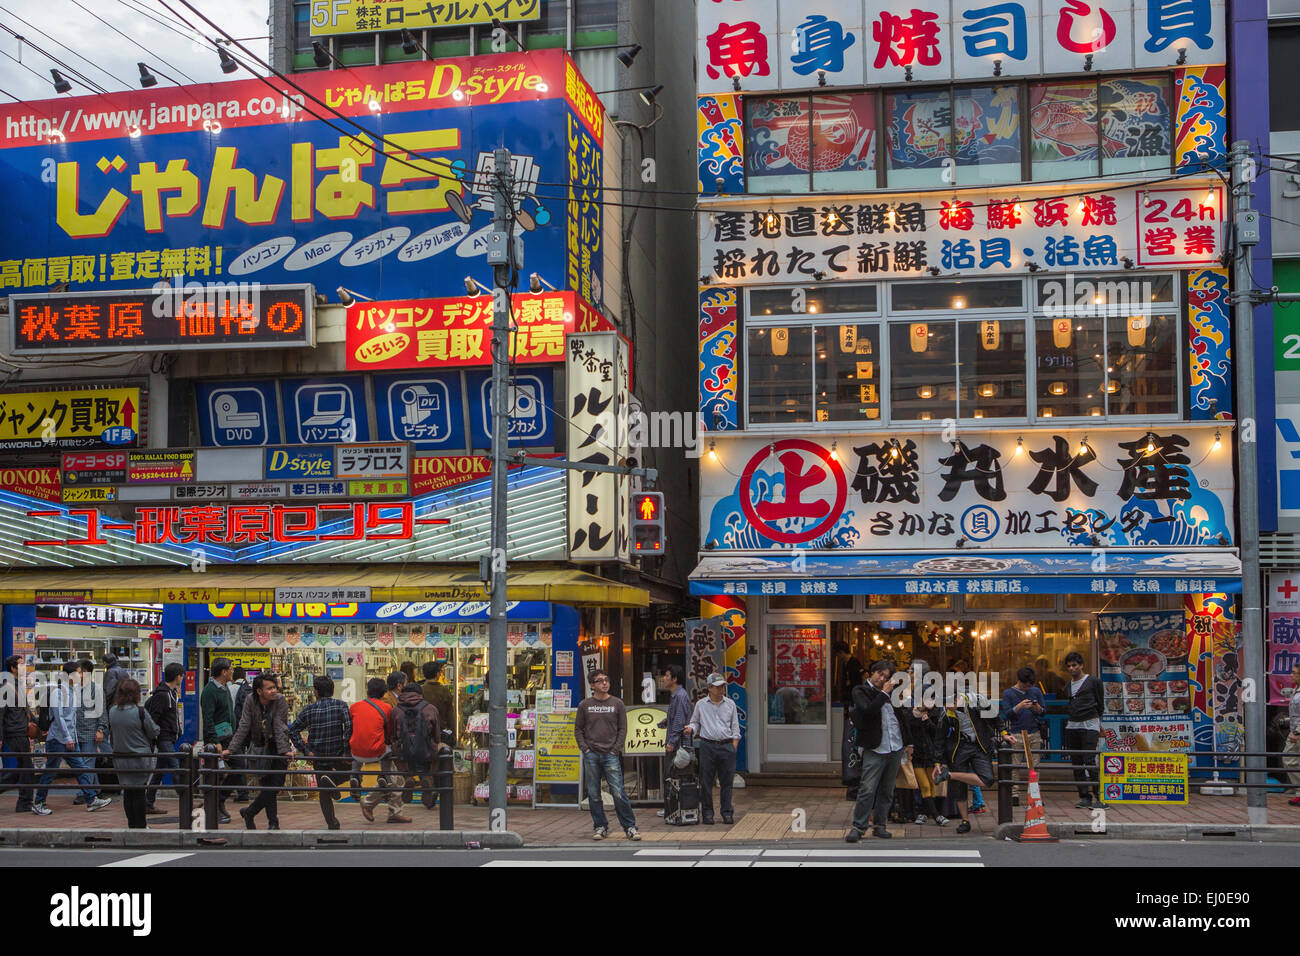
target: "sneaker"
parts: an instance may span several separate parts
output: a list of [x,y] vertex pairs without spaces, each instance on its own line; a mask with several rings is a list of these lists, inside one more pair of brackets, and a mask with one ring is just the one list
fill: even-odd
[[666,816],[665,811],[661,809],[656,812],[656,816],[662,818]]
[[[87,812],[93,812],[102,809],[108,806],[112,803],[111,799],[103,797],[97,797],[91,803],[87,805]],[[160,813],[163,811],[156,811]]]
[[1300,796],[1296,796],[1287,801],[1290,806],[1300,807]]
[[923,814],[918,814],[914,821],[915,825],[925,825],[927,817]]
[[1109,805],[1103,801],[1099,800],[1093,804],[1093,809],[1109,809]]
[[1093,805],[1090,798],[1085,798],[1078,801],[1074,806],[1079,809],[1091,809]]
[[949,822],[948,818],[947,818],[942,815],[938,815],[935,819],[936,826],[942,827],[946,826]]
[[29,811],[35,814],[43,816],[51,814],[53,812],[43,803],[32,804]]
[[862,837],[862,831],[860,831],[855,828],[851,828],[845,836],[845,842],[850,843],[857,843],[861,841]]
[[232,819],[228,812],[223,809],[219,811],[219,823],[224,824],[229,824]]
[[600,827],[593,830],[592,839],[598,841],[606,839],[608,835],[608,827]]
[[892,838],[892,835],[886,827],[882,826],[876,826],[873,831],[873,835],[877,838],[887,839]]
[[635,827],[630,827],[625,832],[627,839],[633,841],[640,841],[641,837],[637,828]]
[[411,823],[412,819],[404,814],[400,813],[390,813],[387,820],[390,824],[395,823],[400,824]]
[[956,834],[962,834],[969,833],[972,828],[970,822],[967,820],[963,820],[956,829]]
[[74,800],[72,805],[87,805],[89,801],[88,801],[84,795],[78,794]]
[[734,825],[734,818],[732,814],[728,813],[723,813],[721,816],[724,825]]
[[374,808],[364,803],[360,804],[361,813],[365,819],[370,822],[374,822]]
[[986,805],[979,805],[981,806],[970,808],[968,812],[976,814],[981,814],[987,812],[987,808]]

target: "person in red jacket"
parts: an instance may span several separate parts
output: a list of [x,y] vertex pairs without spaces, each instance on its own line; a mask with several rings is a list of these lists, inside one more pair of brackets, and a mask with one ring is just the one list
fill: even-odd
[[353,729],[350,741],[354,777],[358,775],[364,763],[378,759],[381,767],[381,774],[376,786],[360,802],[362,814],[370,822],[374,822],[374,809],[386,793],[389,810],[389,822],[411,822],[401,814],[403,778],[393,772],[394,763],[390,753],[387,723],[393,708],[382,699],[388,690],[386,682],[381,678],[371,678],[367,683],[367,698],[353,704],[350,710]]

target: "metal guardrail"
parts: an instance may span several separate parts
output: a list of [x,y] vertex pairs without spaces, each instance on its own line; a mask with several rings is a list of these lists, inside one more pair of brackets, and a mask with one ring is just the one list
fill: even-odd
[[[333,756],[297,755],[293,756],[241,754],[236,755],[244,767],[221,766],[221,755],[198,746],[188,746],[177,751],[148,754],[95,751],[62,751],[52,754],[6,751],[0,755],[18,760],[18,766],[4,769],[4,774],[31,781],[6,784],[3,791],[53,792],[84,789],[79,782],[40,784],[41,777],[51,773],[55,779],[83,774],[117,776],[117,768],[94,767],[93,762],[100,757],[116,758],[169,757],[176,766],[148,770],[160,781],[149,789],[174,789],[179,795],[179,829],[194,830],[195,806],[202,805],[205,830],[219,830],[220,793],[232,791],[291,793],[320,793],[320,786],[274,786],[246,781],[223,785],[228,777],[260,778],[264,774],[292,774],[300,771],[290,769],[291,762],[301,760],[313,765],[302,772],[316,772],[314,764],[329,761],[352,763],[351,755]],[[432,773],[434,785],[426,790],[439,795],[439,830],[454,830],[454,778],[452,753],[446,750],[440,752],[436,769]],[[55,770],[35,766],[34,761],[50,757],[89,758],[91,767],[71,767],[63,759]],[[353,779],[376,776],[376,787],[353,786],[348,789],[388,789],[380,786],[381,771],[357,772],[339,769],[338,776]],[[264,770],[252,769],[247,764],[259,761],[273,766]],[[162,784],[162,776],[172,777],[170,787]],[[120,783],[109,782],[107,788],[121,790]],[[125,773],[143,773],[147,771],[124,768]],[[104,789],[97,779],[95,789]]]
[[[1221,786],[1245,790],[1255,789],[1276,790],[1280,784],[1267,781],[1268,772],[1277,770],[1267,766],[1261,771],[1246,767],[1242,761],[1249,757],[1278,758],[1291,755],[1280,752],[1247,752],[1195,751],[1183,753],[1191,760],[1211,758],[1212,766],[1189,766],[1189,786]],[[998,824],[1013,823],[1013,788],[1027,785],[1027,769],[1023,750],[1001,744],[998,749],[995,783],[998,793]],[[1094,761],[1090,768],[1097,776],[1090,786],[1100,791],[1100,761],[1103,751],[1095,750],[1043,749],[1034,751],[1035,768],[1042,767],[1049,757],[1066,758],[1052,763],[1045,769],[1062,772],[1086,766],[1072,763],[1075,756],[1092,757]],[[1089,783],[1075,778],[1043,780],[1040,773],[1038,784],[1040,790],[1077,790]],[[1244,779],[1221,779],[1219,773],[1236,775],[1240,778],[1258,775],[1265,777],[1265,782],[1248,782]],[[1161,754],[1140,752],[1149,756],[1157,756]]]

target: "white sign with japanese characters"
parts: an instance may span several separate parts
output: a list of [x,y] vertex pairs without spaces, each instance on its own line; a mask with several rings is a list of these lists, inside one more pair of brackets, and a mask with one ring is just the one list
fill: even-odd
[[1152,0],[1136,5],[1124,0],[836,0],[699,0],[697,7],[698,93],[756,92],[957,79],[975,79],[1225,63],[1227,59],[1224,0]]
[[921,433],[885,430],[870,434],[819,434],[814,438],[716,440],[717,461],[701,459],[701,547],[709,551],[787,549],[853,551],[1027,548],[1038,549],[1133,547],[1227,547],[1235,543],[1231,441],[1223,423],[1170,422],[1137,427],[987,432],[964,428],[953,442],[937,431]]
[[1222,250],[1224,190],[1217,182],[1136,191],[1099,185],[1086,194],[1065,199],[1032,187],[1007,187],[996,191],[966,190],[945,199],[934,193],[867,197],[823,196],[797,201],[745,201],[698,216],[700,267],[719,283],[729,285],[833,279],[853,280],[890,275],[967,274],[996,275],[1024,272],[1033,267],[1056,270],[1104,268],[1218,266]]
[[409,445],[405,443],[361,444],[335,446],[335,477],[340,478],[362,479],[407,478],[409,471]]
[[[629,453],[626,409],[630,403],[628,346],[614,331],[568,335],[566,339],[568,454],[572,462],[608,466],[623,465]],[[577,561],[630,560],[629,478],[611,473],[573,469],[568,474],[568,527],[570,559]]]

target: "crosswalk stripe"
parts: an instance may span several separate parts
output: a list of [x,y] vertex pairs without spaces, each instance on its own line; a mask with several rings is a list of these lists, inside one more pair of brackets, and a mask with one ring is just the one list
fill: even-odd
[[151,867],[190,856],[194,853],[187,852],[185,853],[149,853],[100,865],[102,867]]
[[925,867],[984,867],[983,862],[966,860],[950,861],[932,859],[918,860],[873,859],[864,857],[857,859],[700,859],[679,858],[669,859],[639,858],[619,860],[579,859],[497,859],[484,862],[483,867],[582,868],[595,866],[606,867],[804,867],[908,868]]
[[857,850],[841,849],[766,849],[762,851],[763,858],[838,858],[869,859],[875,857],[893,857],[951,859],[979,859],[980,850],[955,850],[911,849],[901,847],[897,849],[874,848]]

